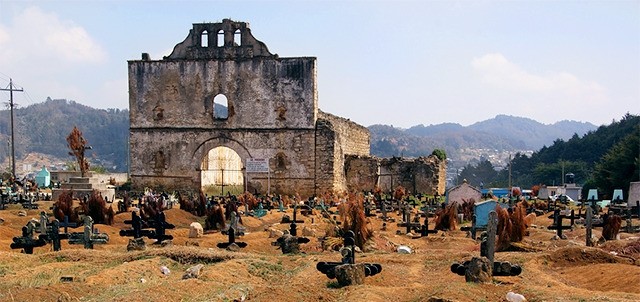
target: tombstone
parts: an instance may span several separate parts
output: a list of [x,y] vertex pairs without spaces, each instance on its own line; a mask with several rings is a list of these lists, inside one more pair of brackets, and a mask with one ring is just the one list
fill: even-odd
[[300,244],[307,243],[311,241],[307,238],[303,237],[299,237],[295,234],[297,234],[296,227],[295,223],[291,223],[291,229],[289,234],[284,234],[271,244],[281,249],[283,254],[296,254],[300,252],[299,247]]
[[226,249],[235,244],[237,246],[240,248],[243,248],[247,246],[247,243],[245,242],[236,241],[236,231],[234,226],[230,224],[228,232],[227,233],[229,236],[229,240],[226,242],[219,242],[216,246],[222,249]]
[[22,237],[13,237],[13,243],[9,244],[11,249],[23,249],[25,254],[33,254],[33,249],[36,247],[41,247],[46,245],[46,240],[39,238],[34,240],[34,233],[36,229],[35,221],[31,220],[22,228]]
[[[482,240],[480,250],[481,250],[481,254],[480,258],[476,257],[470,260],[465,261],[461,263],[453,263],[450,269],[452,272],[464,277],[468,281],[474,281],[474,282],[486,280],[486,278],[481,275],[488,272],[491,276],[517,276],[522,272],[522,268],[518,265],[513,265],[508,262],[504,262],[494,261],[495,245],[495,241],[498,221],[496,211],[490,211],[487,227],[487,231],[481,235]],[[488,265],[488,268],[484,267],[485,263]],[[485,261],[481,259],[487,259]]]
[[9,202],[9,199],[7,194],[6,196],[3,192],[0,196],[0,210],[4,210],[6,209]]
[[46,213],[46,212],[43,211],[40,213],[39,226],[38,232],[42,234],[46,234],[47,232],[48,217]]
[[624,204],[625,202],[623,196],[623,191],[620,189],[614,189],[614,190],[611,202],[613,204],[619,205],[620,204]]
[[590,247],[594,246],[592,238],[593,217],[592,216],[593,210],[589,206],[586,210],[586,217],[585,221],[586,233],[586,246]]
[[347,231],[344,236],[344,245],[341,251],[342,257],[341,262],[317,262],[316,269],[331,279],[337,278],[340,285],[345,286],[353,284],[362,284],[364,281],[364,277],[376,275],[382,271],[382,265],[375,263],[355,263],[355,235],[353,231]]
[[109,239],[108,235],[104,233],[94,233],[93,226],[93,220],[90,215],[86,215],[84,219],[84,232],[78,233],[72,233],[68,234],[68,238],[69,244],[83,244],[85,249],[93,249],[94,244],[106,244]]
[[225,229],[221,230],[221,234],[227,235],[230,229],[234,228],[234,236],[243,236],[244,234],[244,227],[243,227],[238,224],[240,219],[237,215],[235,211],[230,213],[230,219],[228,224],[227,222]]
[[258,205],[258,208],[253,211],[253,216],[260,218],[266,215],[267,211],[263,208],[263,205],[261,201]]
[[40,206],[36,203],[34,201],[32,197],[25,197],[25,198],[21,200],[22,206],[25,209],[38,209],[39,207]]

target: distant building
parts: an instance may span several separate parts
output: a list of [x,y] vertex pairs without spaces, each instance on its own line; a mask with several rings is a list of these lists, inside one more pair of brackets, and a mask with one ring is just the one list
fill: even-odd
[[465,179],[462,184],[458,185],[447,190],[446,195],[447,203],[450,204],[456,203],[461,205],[465,201],[469,201],[478,202],[481,200],[482,196],[481,190],[475,187],[468,184]]

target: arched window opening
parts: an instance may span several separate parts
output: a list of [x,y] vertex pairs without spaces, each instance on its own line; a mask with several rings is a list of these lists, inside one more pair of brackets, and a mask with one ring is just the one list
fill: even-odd
[[227,97],[223,94],[219,94],[214,97],[213,104],[213,115],[214,119],[227,119],[228,117],[228,101]]
[[234,44],[235,42],[237,46],[241,46],[242,45],[241,38],[241,33],[240,29],[237,29],[234,34]]
[[207,30],[204,30],[201,34],[201,47],[206,48],[208,47],[208,34]]
[[201,186],[204,193],[208,195],[223,195],[228,193],[237,194],[244,192],[243,162],[239,155],[232,149],[224,146],[220,146],[210,150],[201,162]]
[[217,36],[217,46],[219,47],[223,47],[224,45],[224,32],[223,30],[219,30]]

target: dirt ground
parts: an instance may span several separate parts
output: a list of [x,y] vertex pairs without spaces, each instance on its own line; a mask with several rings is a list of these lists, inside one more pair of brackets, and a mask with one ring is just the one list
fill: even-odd
[[[479,243],[471,239],[462,231],[440,232],[416,240],[397,233],[396,223],[389,223],[386,231],[381,231],[382,221],[375,218],[369,220],[374,231],[373,250],[356,254],[356,262],[380,263],[384,269],[380,274],[366,278],[365,284],[339,288],[335,282],[316,270],[316,263],[320,261],[340,261],[341,255],[336,251],[323,251],[318,238],[323,236],[329,224],[318,214],[304,217],[305,223],[297,225],[300,233],[304,227],[314,235],[309,243],[302,245],[303,254],[285,255],[271,243],[277,238],[269,238],[268,228],[289,229],[288,225],[279,223],[283,214],[274,210],[263,218],[242,217],[248,234],[237,239],[249,244],[239,252],[231,252],[217,248],[215,244],[227,241],[227,237],[219,233],[209,233],[200,238],[188,238],[189,224],[195,221],[203,223],[204,219],[178,209],[166,210],[167,221],[176,225],[176,229],[167,231],[174,236],[172,247],[152,246],[153,240],[146,239],[146,251],[127,252],[128,237],[119,237],[118,230],[129,228],[123,221],[131,218],[129,213],[118,214],[113,225],[96,225],[100,232],[108,233],[110,239],[107,245],[96,245],[95,250],[86,250],[80,245],[70,245],[63,240],[62,251],[54,252],[50,245],[34,249],[33,256],[9,249],[13,237],[21,235],[21,229],[30,218],[38,218],[39,210],[28,210],[26,217],[18,217],[19,205],[12,205],[0,213],[0,269],[0,301],[235,301],[408,301],[507,301],[505,297],[509,290],[524,295],[528,301],[640,301],[640,251],[624,247],[640,241],[640,235],[621,233],[620,240],[606,242],[594,248],[585,246],[585,229],[580,227],[566,232],[567,240],[553,240],[554,232],[545,228],[552,223],[546,216],[540,216],[523,242],[529,252],[496,252],[495,260],[520,264],[524,271],[517,277],[494,277],[493,282],[485,284],[466,283],[464,277],[450,272],[451,264],[479,255]],[[183,272],[197,264],[205,264],[198,279],[182,280]],[[399,254],[396,250],[398,245],[407,245],[414,251],[410,254]],[[164,276],[161,266],[169,267],[170,273]],[[41,204],[41,209],[49,209],[51,202]],[[71,277],[73,281],[63,282],[60,277]],[[594,229],[594,235],[600,236],[600,229]],[[82,232],[81,227],[70,231]]]

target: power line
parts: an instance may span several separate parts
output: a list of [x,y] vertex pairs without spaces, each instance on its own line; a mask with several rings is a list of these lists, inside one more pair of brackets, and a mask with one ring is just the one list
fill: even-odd
[[11,78],[10,77],[9,88],[7,89],[0,89],[0,91],[9,91],[10,93],[10,99],[11,121],[11,141],[12,171],[12,175],[15,180],[16,175],[15,172],[15,152],[14,129],[14,113],[13,92],[15,91],[20,92],[25,91],[21,88],[17,89],[14,88],[13,83]]

